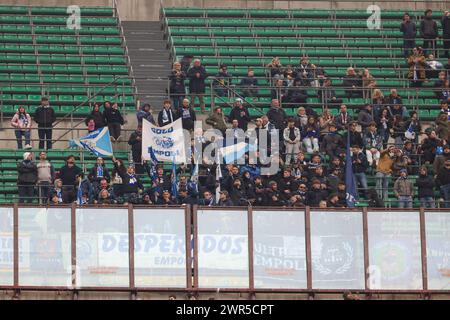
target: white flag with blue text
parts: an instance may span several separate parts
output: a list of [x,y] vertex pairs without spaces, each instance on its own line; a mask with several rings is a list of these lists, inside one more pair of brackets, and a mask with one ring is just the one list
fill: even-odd
[[173,161],[177,164],[186,163],[185,145],[181,118],[163,127],[157,127],[145,119],[143,119],[142,144],[142,156],[143,160],[150,160],[150,150],[152,150],[157,160],[171,162]]

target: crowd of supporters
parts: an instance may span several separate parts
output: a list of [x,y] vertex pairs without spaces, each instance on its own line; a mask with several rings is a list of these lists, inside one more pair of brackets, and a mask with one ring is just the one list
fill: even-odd
[[[150,104],[144,104],[137,113],[138,126],[128,139],[133,158],[128,167],[119,159],[113,159],[113,171],[109,172],[102,158],[85,174],[75,163],[75,157],[69,157],[62,168],[55,169],[47,159],[45,152],[40,152],[38,161],[33,161],[33,153],[25,152],[23,161],[18,165],[20,202],[29,201],[37,193],[40,202],[56,204],[73,202],[106,204],[123,203],[148,204],[191,204],[227,206],[232,205],[346,207],[345,163],[351,161],[353,175],[359,189],[359,197],[367,199],[372,207],[391,205],[402,207],[412,207],[414,199],[419,199],[422,206],[435,207],[435,191],[439,190],[445,206],[450,208],[450,149],[449,145],[450,59],[448,55],[450,32],[449,12],[445,12],[442,21],[444,54],[449,60],[445,66],[435,59],[439,32],[436,22],[431,17],[432,12],[428,9],[418,29],[423,40],[423,48],[416,46],[416,25],[406,13],[400,27],[404,35],[404,52],[408,68],[407,77],[414,88],[434,80],[433,88],[440,103],[440,113],[432,125],[425,130],[416,111],[408,110],[402,97],[393,88],[385,97],[369,69],[348,67],[342,83],[347,98],[365,98],[367,102],[353,117],[341,98],[337,96],[332,80],[323,68],[310,62],[307,57],[302,57],[297,65],[283,65],[276,56],[266,67],[271,87],[271,103],[268,112],[252,120],[246,102],[248,98],[257,97],[260,85],[251,68],[237,86],[239,93],[229,114],[224,114],[222,107],[217,107],[205,118],[205,123],[223,134],[240,130],[262,132],[278,132],[280,153],[268,153],[279,165],[278,173],[270,175],[262,175],[259,161],[242,165],[230,164],[222,166],[219,179],[216,164],[204,160],[194,176],[192,166],[182,165],[177,168],[176,177],[164,171],[162,163],[156,168],[142,161],[142,124],[143,118],[161,127],[181,118],[183,128],[192,132],[197,116],[194,107],[198,99],[201,112],[205,113],[205,100],[207,72],[200,59],[188,55],[173,64],[167,100],[158,114],[154,114]],[[25,149],[30,149],[30,134],[32,119],[38,124],[39,149],[51,149],[52,125],[57,120],[48,100],[43,97],[41,105],[32,117],[21,106],[11,121],[16,133],[18,148],[22,150],[22,138],[25,137]],[[119,140],[124,120],[117,105],[107,101],[103,105],[95,104],[86,124],[89,132],[108,125],[113,142]],[[211,81],[215,96],[223,97],[230,96],[232,75],[223,63]],[[317,88],[317,96],[323,107],[319,114],[308,103],[307,87]],[[298,107],[296,115],[288,117],[283,107],[286,103]],[[368,177],[375,177],[376,189],[368,189]],[[389,203],[389,188],[391,184],[396,203]],[[142,175],[150,176],[150,185],[142,184]],[[203,148],[214,142],[202,137]],[[351,159],[346,159],[346,150],[351,147]],[[331,108],[338,108],[338,115],[332,115]],[[408,176],[418,176],[414,183]]]

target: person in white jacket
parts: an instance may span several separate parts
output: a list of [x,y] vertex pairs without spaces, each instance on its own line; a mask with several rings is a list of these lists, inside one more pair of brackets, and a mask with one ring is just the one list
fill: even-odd
[[21,106],[13,117],[11,121],[11,125],[15,128],[15,134],[17,142],[18,149],[23,149],[22,138],[25,137],[25,149],[31,149],[30,139],[31,135],[31,116],[28,114],[23,106]]
[[296,159],[297,155],[300,151],[300,139],[301,137],[299,128],[295,127],[295,123],[293,119],[289,119],[288,122],[288,127],[284,129],[283,135],[284,141],[286,148],[286,159],[285,164],[288,165],[290,164],[292,158]]

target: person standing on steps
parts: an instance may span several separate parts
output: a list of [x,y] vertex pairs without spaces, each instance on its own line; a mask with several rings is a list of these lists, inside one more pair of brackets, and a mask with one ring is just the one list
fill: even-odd
[[41,105],[37,108],[33,118],[38,125],[39,149],[45,149],[45,143],[46,145],[46,149],[48,150],[52,149],[52,132],[53,124],[56,120],[56,115],[54,110],[49,104],[49,100],[45,97],[41,97]]
[[117,103],[114,103],[111,107],[107,108],[105,102],[105,107],[104,114],[105,122],[107,125],[109,129],[110,134],[112,142],[116,142],[120,139],[121,135],[121,126],[124,125],[124,120],[122,116],[118,107]]

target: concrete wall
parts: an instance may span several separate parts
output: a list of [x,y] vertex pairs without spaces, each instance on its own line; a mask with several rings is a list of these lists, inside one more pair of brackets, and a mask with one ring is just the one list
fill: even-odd
[[[397,1],[389,1],[385,0],[379,1],[330,1],[324,0],[320,1],[278,0],[225,0],[221,1],[215,0],[162,0],[165,7],[219,7],[242,8],[263,8],[270,9],[275,8],[279,9],[312,8],[331,9],[329,8],[348,9],[365,9],[372,4],[377,4],[383,9],[421,10],[425,8],[430,8],[436,10],[450,9],[448,2],[440,0],[418,2],[405,0]],[[159,20],[160,5],[160,0],[116,0],[121,19],[124,21],[155,21]],[[1,4],[18,5],[67,6],[75,4],[82,6],[113,6],[114,0],[2,0]]]

